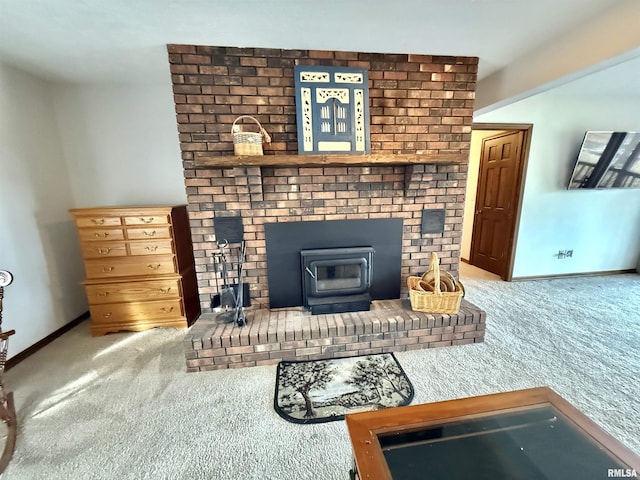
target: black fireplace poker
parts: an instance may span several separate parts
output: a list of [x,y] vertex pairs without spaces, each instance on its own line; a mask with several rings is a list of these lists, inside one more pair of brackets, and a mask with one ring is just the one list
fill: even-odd
[[237,290],[237,295],[234,295],[235,299],[235,310],[234,321],[239,326],[244,326],[246,323],[246,319],[243,306],[244,304],[244,291],[242,279],[243,275],[245,256],[246,252],[244,239],[241,244],[241,246],[237,268],[238,287]]

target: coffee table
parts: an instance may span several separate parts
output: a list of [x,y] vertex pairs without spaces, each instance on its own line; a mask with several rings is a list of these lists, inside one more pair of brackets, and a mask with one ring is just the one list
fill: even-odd
[[640,458],[547,386],[531,389],[346,415],[346,420],[354,452],[355,468],[351,473],[351,479],[395,480],[471,478],[476,479],[546,479],[567,478],[596,479],[640,476]]

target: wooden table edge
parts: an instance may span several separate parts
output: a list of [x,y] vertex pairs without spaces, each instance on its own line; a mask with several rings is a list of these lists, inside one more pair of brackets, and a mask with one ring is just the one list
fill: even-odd
[[378,439],[378,435],[399,430],[414,430],[456,418],[545,404],[550,404],[561,412],[589,437],[597,442],[611,454],[633,469],[640,471],[640,457],[633,452],[562,397],[547,386],[514,391],[497,393],[387,409],[346,415],[345,419],[353,447],[356,467],[361,479],[393,480]]

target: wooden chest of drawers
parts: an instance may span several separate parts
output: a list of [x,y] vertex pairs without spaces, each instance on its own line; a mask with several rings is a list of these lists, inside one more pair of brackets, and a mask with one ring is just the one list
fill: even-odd
[[70,211],[74,216],[84,260],[86,279],[84,283],[91,310],[91,331],[94,336],[122,330],[137,331],[161,326],[186,327],[195,322],[200,313],[192,245],[186,206],[115,207],[76,209]]

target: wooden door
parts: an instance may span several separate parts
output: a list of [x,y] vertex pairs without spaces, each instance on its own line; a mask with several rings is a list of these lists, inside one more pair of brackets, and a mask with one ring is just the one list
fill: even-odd
[[485,138],[482,143],[480,166],[470,257],[471,264],[498,275],[502,278],[506,277],[512,252],[515,227],[519,175],[522,159],[523,131],[509,131]]

